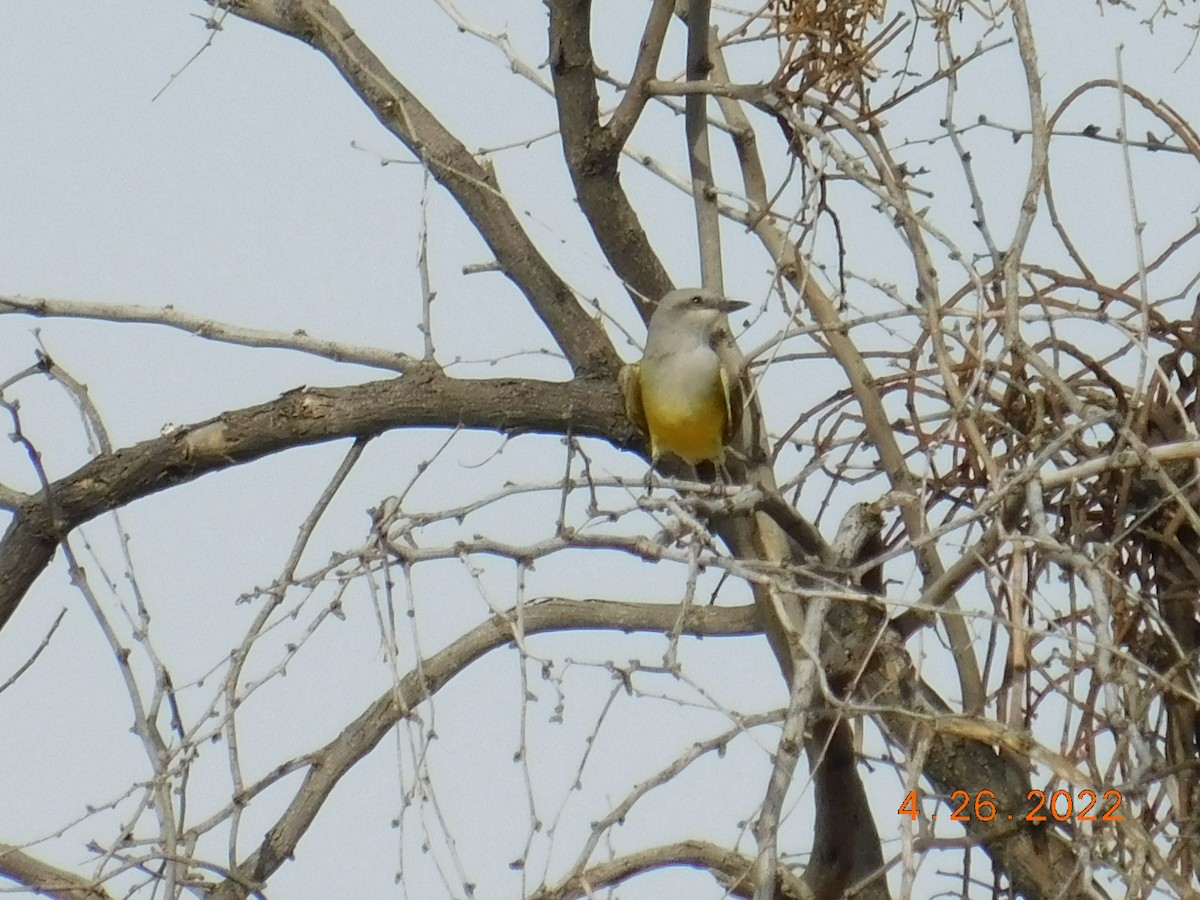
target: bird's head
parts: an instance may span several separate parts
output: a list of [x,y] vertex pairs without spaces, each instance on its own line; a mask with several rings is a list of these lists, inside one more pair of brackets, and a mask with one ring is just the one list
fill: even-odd
[[698,325],[708,328],[720,321],[722,317],[730,313],[748,307],[747,303],[726,298],[716,291],[704,288],[685,288],[671,291],[661,299],[652,317],[651,326],[657,321],[664,322],[678,322],[690,325]]

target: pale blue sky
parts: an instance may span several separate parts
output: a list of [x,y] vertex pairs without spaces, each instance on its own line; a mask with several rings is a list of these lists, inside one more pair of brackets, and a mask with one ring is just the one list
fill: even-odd
[[[208,49],[156,98],[205,40],[202,2],[62,2],[0,5],[0,293],[175,308],[221,321],[420,353],[420,287],[416,266],[423,174],[317,52],[232,17]],[[122,511],[157,648],[181,684],[220,666],[258,606],[234,601],[278,575],[301,523],[348,448],[333,444],[294,451],[152,496]],[[63,625],[35,667],[0,697],[0,792],[10,813],[0,825],[0,843],[49,836],[149,774],[118,675],[94,621],[56,562],[0,634],[0,683],[31,653],[63,607]],[[332,385],[389,376],[289,352],[226,347],[157,327],[0,316],[0,381],[32,362],[38,329],[50,354],[88,387],[118,447],[305,385]],[[521,769],[513,761],[522,709],[515,654],[505,651],[480,662],[438,696],[429,767],[466,873],[482,898],[518,897],[521,880],[507,864],[521,854],[529,826]],[[502,53],[457,30],[434,2],[358,0],[341,7],[362,36],[471,149],[543,136],[554,123],[551,99],[509,71]],[[408,897],[446,894],[420,845],[421,815],[409,812],[402,835],[389,825],[401,812],[398,766],[411,732],[405,729],[356,766],[267,891],[272,898],[405,897],[393,879],[403,842]],[[242,715],[243,764],[252,776],[329,739],[390,683],[371,594],[358,582],[345,599],[347,621],[327,621],[286,670],[249,699]],[[503,362],[452,366],[454,375],[565,377],[565,366],[534,351],[547,345],[536,319],[500,274],[462,275],[462,266],[489,262],[487,251],[437,185],[429,187],[430,252],[438,358]],[[1184,59],[1191,33],[1175,27],[1150,37],[1132,15],[1077,0],[1035,10],[1045,99],[1051,107],[1082,79],[1116,76],[1116,46],[1125,43],[1125,79],[1200,123],[1197,58]],[[552,848],[539,834],[530,868],[534,886],[549,855],[552,881],[573,858],[593,819],[690,744],[729,727],[719,714],[618,695],[577,793],[571,793]],[[537,700],[526,707],[539,814],[548,825],[563,802],[613,681],[600,661],[660,663],[666,641],[645,635],[532,640],[533,651],[582,662],[567,672],[565,722],[552,723],[556,692],[529,668]],[[492,157],[529,234],[577,290],[641,337],[641,330],[574,206],[556,135]],[[682,833],[730,842],[761,800],[769,759],[745,737],[642,806],[614,840],[619,851]],[[1106,278],[1133,268],[1133,238],[1119,150],[1063,141],[1051,172],[1074,234]],[[563,452],[557,439],[459,434],[412,494],[414,507],[434,510],[516,482],[553,482],[562,476]],[[403,431],[375,440],[322,523],[300,568],[303,573],[365,540],[368,509],[402,488],[445,440],[443,432]],[[457,561],[417,568],[417,619],[426,654],[514,598],[513,566],[484,560],[477,584]],[[634,566],[589,553],[539,562],[527,594],[676,601],[683,595],[686,570],[678,565]],[[742,711],[769,709],[787,700],[763,640],[739,639],[686,645],[685,670],[724,704]],[[1195,160],[1158,154],[1135,159],[1137,198],[1150,251],[1186,228],[1200,202]],[[671,272],[681,284],[696,280],[690,199],[627,161],[623,178]],[[88,459],[87,439],[69,401],[56,386],[31,378],[12,392],[53,478]],[[966,134],[997,237],[1008,240],[1030,143],[982,128]],[[964,72],[955,117],[963,125],[981,114],[1020,128],[1029,120],[1010,47]],[[911,288],[912,276],[887,225],[860,194],[846,197],[854,272]],[[475,23],[508,33],[528,64],[545,62],[544,9],[540,3],[480,1],[460,6]],[[532,540],[552,532],[558,497],[552,493],[470,518],[463,529]],[[770,286],[770,260],[733,226],[725,230],[729,291],[761,304]],[[621,0],[598,11],[601,62],[625,73],[645,3]],[[929,177],[934,219],[973,251],[980,250],[957,166]],[[131,605],[111,521],[93,522],[73,545],[99,588],[103,570]],[[269,671],[333,595],[328,584],[283,622],[252,657],[245,680]],[[103,813],[30,851],[87,873],[86,840],[108,841],[119,817]],[[227,796],[224,744],[204,744],[188,820],[210,814]],[[766,391],[777,421],[840,376],[815,362],[800,380],[788,369]],[[682,119],[656,109],[633,140],[683,173]],[[707,878],[671,872],[629,886],[620,897],[720,896]],[[892,125],[910,139],[936,136],[946,94],[936,90]],[[898,782],[882,769],[872,795],[887,854],[895,851]],[[298,781],[292,776],[248,810],[241,828],[246,850]],[[0,440],[0,481],[25,491],[37,486],[22,447]],[[1116,93],[1096,92],[1064,124],[1115,123]],[[645,463],[590,444],[598,471],[640,478]],[[186,711],[197,716],[216,694],[219,675],[181,691]],[[785,827],[784,845],[807,848],[808,791]],[[646,691],[696,697],[667,677],[642,676]],[[682,42],[673,32],[662,74],[678,71]],[[1175,268],[1152,286],[1162,294],[1194,274]],[[747,347],[771,336],[779,320],[765,321],[742,340]],[[907,150],[944,164],[949,144]],[[1131,107],[1131,134],[1154,127]],[[850,302],[878,302],[860,283]],[[200,848],[220,860],[223,837]],[[903,571],[897,593],[917,589]],[[757,78],[745,57],[736,70]],[[721,597],[746,598],[740,584]]]

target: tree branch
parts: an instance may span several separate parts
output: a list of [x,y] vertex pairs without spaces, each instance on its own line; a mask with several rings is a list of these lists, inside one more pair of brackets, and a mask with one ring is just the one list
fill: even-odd
[[[685,97],[685,130],[702,281],[704,287],[724,293],[723,265],[720,236],[720,212],[717,202],[717,189],[713,175],[708,132],[708,94],[692,93]],[[710,26],[710,0],[689,0],[687,8],[687,78],[689,82],[706,81],[712,66],[709,58]]]
[[985,790],[995,794],[997,808],[1015,814],[1012,821],[998,815],[993,823],[973,817],[966,825],[967,835],[986,850],[998,868],[1007,873],[1017,894],[1032,898],[1093,899],[1099,895],[1092,884],[1083,881],[1081,864],[1067,839],[1058,831],[1022,820],[1016,812],[1027,809],[1029,752],[1017,753],[940,727],[950,707],[919,678],[900,635],[886,624],[885,611],[874,603],[831,603],[821,657],[830,683],[849,685],[848,702],[875,708],[874,718],[909,758],[923,759],[922,772],[941,793],[964,790],[972,797]]
[[0,877],[14,881],[41,895],[59,900],[110,900],[111,894],[86,879],[36,859],[18,848],[7,844],[0,844]]
[[[878,453],[893,490],[905,500],[898,505],[904,524],[926,584],[937,583],[946,571],[935,543],[923,539],[929,530],[921,500],[921,480],[913,473],[899,444],[875,376],[853,338],[835,301],[816,281],[798,250],[767,215],[760,215],[752,222],[753,230],[821,328],[821,335],[830,353],[843,370],[860,405],[867,435]],[[953,596],[946,597],[943,623],[950,636],[965,706],[973,711],[983,709],[984,691],[969,631],[956,610]],[[797,133],[821,142],[847,174],[861,176],[861,164],[851,159],[827,132],[805,121],[783,99],[768,89],[732,91],[730,96],[741,96],[788,125]],[[860,136],[859,144],[870,157],[874,148],[861,137],[861,128],[831,107],[824,110],[848,133]],[[766,211],[764,195],[751,196],[751,203]],[[878,190],[879,197],[893,207],[897,201],[889,194]],[[754,182],[747,180],[746,191],[762,191]],[[881,171],[885,166],[883,161],[876,162]]]
[[607,126],[610,138],[617,146],[624,147],[651,95],[647,85],[655,78],[665,36],[674,12],[675,0],[654,0],[639,47],[639,54],[625,94],[614,111]]
[[161,307],[84,302],[44,297],[28,298],[0,294],[0,314],[23,314],[44,318],[74,318],[123,323],[155,324],[183,331],[201,338],[217,342],[250,347],[288,349],[311,354],[338,362],[352,363],[399,372],[406,370],[414,360],[403,353],[359,346],[310,336],[300,331],[290,333],[243,327],[193,315],[168,305]]
[[[498,613],[409,671],[343,730],[339,736],[309,757],[311,763],[304,781],[283,815],[267,833],[261,845],[210,893],[210,900],[240,900],[250,894],[249,884],[261,886],[286,861],[343,775],[370,751],[404,717],[482,655],[512,642],[516,631],[515,617]],[[522,610],[521,633],[523,637],[550,631],[586,630],[649,631],[668,633],[677,625],[679,610],[676,604],[642,604],[610,601],[554,599],[526,605]],[[685,617],[682,633],[707,636],[750,635],[760,633],[754,606],[746,605],[738,607],[691,607]]]
[[[596,65],[590,40],[591,0],[549,0],[550,69],[553,77],[564,155],[584,214],[602,250],[619,277],[631,289],[643,319],[648,319],[655,302],[673,286],[620,182],[618,164],[624,140],[643,105],[622,104],[621,132],[599,124],[599,102],[594,76]],[[663,0],[656,0],[650,13],[636,70],[640,77],[651,78],[658,55],[672,4]],[[644,92],[645,81],[634,81],[629,91]]]
[[328,58],[382,124],[416,156],[457,201],[494,254],[501,270],[519,287],[578,373],[597,374],[617,371],[620,362],[600,325],[580,306],[568,284],[555,272],[531,241],[501,191],[493,170],[480,164],[465,147],[388,69],[359,37],[335,6],[325,0],[231,0],[223,5],[238,16],[311,44]]
[[[752,868],[752,861],[741,854],[705,841],[689,840],[640,851],[600,863],[558,885],[541,890],[531,895],[530,900],[570,900],[577,897],[593,896],[636,875],[668,867],[685,866],[708,871],[723,885],[731,897],[750,898],[757,886]],[[774,896],[779,900],[810,900],[813,896],[793,873],[782,867],[777,872],[778,889]]]
[[496,430],[510,435],[535,432],[601,437],[625,448],[641,447],[643,437],[625,417],[618,389],[611,381],[584,378],[562,383],[512,379],[470,381],[448,378],[433,367],[422,366],[406,377],[349,387],[296,389],[266,403],[225,413],[212,420],[175,428],[163,436],[98,456],[69,475],[49,484],[49,502],[43,492],[24,496],[0,544],[0,630],[4,626],[29,587],[53,557],[61,537],[88,520],[140,498],[207,474],[300,446],[339,439],[371,437],[398,427],[466,427]]

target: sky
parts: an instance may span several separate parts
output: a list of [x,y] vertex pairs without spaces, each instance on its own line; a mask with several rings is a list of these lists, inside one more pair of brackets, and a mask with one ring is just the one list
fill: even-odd
[[[210,33],[203,2],[67,1],[0,7],[0,294],[175,309],[229,323],[420,354],[419,236],[427,231],[436,355],[456,377],[568,377],[532,312],[499,273],[464,274],[490,257],[457,208],[363,106],[322,56],[300,43],[230,17]],[[517,652],[496,652],[472,667],[351,771],[267,893],[282,898],[461,896],[468,881],[481,897],[513,897],[564,871],[598,817],[691,744],[731,728],[729,710],[760,713],[787,701],[762,639],[685,642],[679,650],[689,682],[649,671],[637,677],[634,697],[616,689],[612,665],[661,665],[666,639],[644,635],[531,638],[524,682]],[[263,600],[244,598],[278,577],[302,523],[350,448],[345,443],[301,448],[157,494],[81,529],[71,540],[116,630],[128,636],[135,584],[151,612],[151,645],[171,669],[186,719],[203,734],[228,659]],[[30,670],[0,695],[0,792],[8,811],[0,839],[84,874],[95,865],[86,843],[106,843],[135,808],[128,786],[149,776],[118,670],[95,618],[68,582],[60,555],[0,634],[0,684],[39,648],[60,612],[63,620]],[[409,667],[517,596],[520,572],[506,562],[477,558],[422,564],[388,602],[379,583],[356,578],[340,595],[336,575],[292,591],[242,673],[243,685],[263,679],[238,713],[241,762],[250,779],[329,740]],[[447,11],[430,0],[357,0],[339,7],[367,42],[471,149],[510,147],[488,154],[528,233],[573,287],[634,337],[618,347],[631,360],[644,333],[573,202],[548,95],[513,72],[501,49],[459,29]],[[0,315],[0,382],[33,362],[39,347],[86,386],[118,448],[303,386],[360,383],[390,374],[287,351],[231,347],[158,326]],[[406,429],[373,440],[319,525],[298,570],[312,573],[367,542],[370,510],[411,483],[406,508],[439,511],[517,483],[549,486],[426,530],[430,543],[476,532],[536,542],[554,525],[564,450],[556,439]],[[1135,13],[1074,0],[1035,9],[1045,103],[1051,108],[1087,78],[1122,78],[1200,122],[1192,32],[1167,22],[1152,35]],[[681,833],[753,847],[739,827],[762,801],[773,731],[758,728],[650,795],[611,840],[618,852]],[[1081,246],[1106,278],[1136,267],[1134,229],[1120,150],[1062,140],[1051,163],[1052,183]],[[684,596],[687,568],[569,552],[525,572],[524,597],[612,597],[674,604]],[[52,478],[72,472],[93,453],[72,399],[46,379],[30,378],[8,391]],[[1156,153],[1131,163],[1144,244],[1153,249],[1188,226],[1200,202],[1193,160]],[[677,284],[697,279],[690,198],[628,160],[622,178]],[[853,274],[849,308],[872,312],[872,278],[911,292],[912,276],[887,225],[871,218],[870,199],[834,193],[847,204]],[[954,117],[1024,127],[1028,118],[1011,48],[999,48],[965,71]],[[1013,185],[1024,181],[1028,147],[999,128],[966,132],[996,234],[1009,235],[1017,214]],[[465,21],[507,40],[546,79],[544,8],[539,3],[461,3]],[[644,3],[615,0],[596,12],[600,64],[627,74]],[[772,309],[770,261],[730,225],[726,266],[730,292]],[[203,741],[189,796],[189,822],[213,813],[229,794],[225,742]],[[926,144],[946,114],[945,92],[933,91],[893,125],[914,158],[942,162],[950,147]],[[784,422],[838,374],[816,359],[799,385],[786,368],[764,383],[772,413]],[[632,145],[684,173],[681,118],[657,108],[635,132]],[[938,223],[978,250],[961,176],[926,184]],[[620,897],[722,896],[703,875],[674,872],[639,878]],[[899,780],[886,766],[877,766],[872,797],[886,852],[896,851]],[[292,775],[244,812],[240,850],[249,850],[299,781]],[[1099,121],[1110,134],[1121,113],[1113,91],[1095,90],[1063,118],[1069,129]],[[29,492],[38,484],[22,446],[0,441],[0,483]],[[597,474],[641,480],[644,461],[588,441]],[[811,792],[796,786],[783,844],[807,848]],[[762,62],[746,48],[730,55],[736,78],[764,78]],[[1183,265],[1152,279],[1154,296],[1168,295],[1191,276]],[[770,340],[778,323],[767,316],[740,338],[745,348]],[[681,69],[682,32],[672,30],[661,74]],[[842,510],[863,496],[839,495],[821,523],[830,535]],[[219,861],[229,836],[222,830],[202,840],[200,850]],[[153,683],[149,657],[139,644],[132,663],[143,685]],[[721,603],[746,602],[744,585],[723,582]],[[436,793],[413,804],[418,764]],[[901,596],[920,589],[909,573],[890,572]],[[656,533],[662,523],[632,513],[622,524]],[[702,576],[699,597],[718,590],[719,572]],[[1130,134],[1156,127],[1130,108]],[[540,658],[553,659],[557,682],[540,678]],[[830,232],[820,231],[816,251],[829,259]],[[927,677],[947,688],[950,680],[931,663]],[[633,502],[619,491],[605,500],[623,508]],[[533,846],[525,872],[509,866]],[[322,614],[338,596],[344,618]],[[936,640],[913,647],[936,658]],[[1032,240],[1051,243],[1043,224]]]

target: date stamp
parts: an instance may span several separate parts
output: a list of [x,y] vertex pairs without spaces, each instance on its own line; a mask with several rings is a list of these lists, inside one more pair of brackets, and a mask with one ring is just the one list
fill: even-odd
[[[1061,822],[1122,821],[1123,817],[1118,811],[1122,803],[1120,790],[1110,789],[1104,792],[1102,800],[1091,789],[1081,789],[1073,796],[1069,790],[1055,790],[1048,795],[1044,790],[1031,790],[1027,796],[1028,806],[1018,810],[1006,811],[998,808],[995,793],[987,789],[976,792],[973,796],[965,790],[955,790],[950,796],[951,813],[948,818],[956,822],[968,822],[973,820],[988,822],[998,819],[1044,822],[1050,819]],[[914,822],[921,812],[916,790],[907,792],[897,811],[900,816],[908,815]],[[930,819],[937,819],[937,814],[931,814]]]

